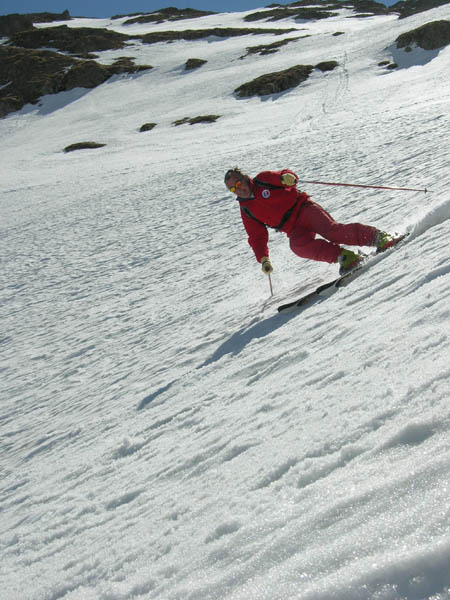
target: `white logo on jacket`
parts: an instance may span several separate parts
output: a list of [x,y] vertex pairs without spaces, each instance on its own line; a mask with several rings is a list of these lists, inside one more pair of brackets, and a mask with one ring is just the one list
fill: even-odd
[[266,199],[270,197],[270,191],[268,189],[264,189],[262,192],[262,197]]

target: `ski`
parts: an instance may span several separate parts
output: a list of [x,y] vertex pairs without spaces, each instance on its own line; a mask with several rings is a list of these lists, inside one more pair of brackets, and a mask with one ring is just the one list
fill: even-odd
[[395,244],[383,251],[378,251],[374,254],[370,255],[357,267],[353,270],[331,281],[321,285],[301,298],[285,304],[278,306],[278,312],[283,313],[293,312],[301,308],[312,304],[333,294],[338,289],[347,285],[356,278],[372,264],[378,262],[377,258],[379,259],[394,249],[399,247],[400,244],[405,242],[409,234],[405,233],[397,239]]

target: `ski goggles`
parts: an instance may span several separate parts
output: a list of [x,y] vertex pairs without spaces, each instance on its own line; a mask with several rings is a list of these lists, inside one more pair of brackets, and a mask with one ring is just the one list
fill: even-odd
[[238,188],[242,185],[242,181],[241,180],[237,180],[234,185],[229,188],[229,190],[233,193],[235,193],[237,189]]

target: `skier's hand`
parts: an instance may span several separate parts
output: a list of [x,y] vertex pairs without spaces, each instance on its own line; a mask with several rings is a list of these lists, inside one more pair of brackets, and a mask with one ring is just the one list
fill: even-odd
[[273,267],[268,257],[267,258],[266,256],[261,259],[262,272],[268,275],[273,271]]
[[289,173],[284,173],[281,177],[281,181],[283,185],[288,186],[292,186],[296,185],[297,181],[293,174]]

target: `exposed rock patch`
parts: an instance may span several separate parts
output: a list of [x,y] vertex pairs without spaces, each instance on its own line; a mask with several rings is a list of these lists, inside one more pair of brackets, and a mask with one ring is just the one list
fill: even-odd
[[32,19],[29,16],[20,14],[8,14],[10,15],[0,16],[0,36],[5,36],[9,37],[14,34],[21,31],[34,28]]
[[0,117],[19,109],[27,103],[35,103],[41,96],[70,90],[77,87],[93,88],[101,84],[114,74],[128,72],[133,73],[145,69],[152,69],[150,65],[134,65],[132,59],[128,58],[119,59],[112,65],[103,65],[91,60],[79,60],[75,58],[50,51],[19,48],[20,47],[0,45]]
[[276,21],[287,18],[292,18],[296,21],[307,20],[317,20],[335,16],[339,13],[332,13],[319,7],[309,8],[295,8],[294,5],[290,5],[282,8],[275,8],[272,10],[260,11],[247,15],[243,20],[247,22],[252,22],[260,20],[269,21]]
[[64,91],[70,90],[76,87],[93,88],[105,82],[111,75],[107,67],[92,60],[86,61],[77,61],[65,75],[62,80]]
[[80,54],[108,50],[121,49],[129,39],[133,39],[128,36],[107,29],[95,28],[72,28],[65,25],[46,28],[34,28],[30,30],[18,32],[10,37],[10,44],[16,46],[30,49],[47,48],[54,48],[58,50],[76,54]]
[[314,67],[311,65],[298,65],[288,69],[263,75],[249,82],[242,85],[235,89],[235,93],[242,98],[254,96],[262,96],[279,93],[295,87],[307,80]]
[[389,60],[384,60],[378,63],[378,65],[379,67],[383,67],[387,70],[396,70],[394,69],[398,68],[398,64]]
[[317,69],[323,72],[331,71],[335,69],[338,65],[339,64],[335,61],[326,61],[319,63],[314,67]]
[[221,116],[217,115],[202,115],[204,116],[192,117],[186,117],[173,122],[173,125],[178,126],[185,124],[189,124],[192,125],[200,123],[212,123],[216,121]]
[[4,86],[0,90],[0,117],[11,111],[12,105],[16,111],[28,102],[35,102],[41,95],[55,93],[67,89],[64,80],[68,69],[78,62],[71,58],[47,51],[31,51],[16,47],[0,46],[0,86]]
[[149,65],[135,65],[133,57],[119,57],[113,64],[108,66],[107,68],[110,74],[114,74],[131,73],[131,74],[140,72],[148,70],[154,68]]
[[139,130],[141,132],[151,131],[157,124],[155,123],[146,123],[142,125]]
[[239,87],[233,91],[240,97],[262,96],[280,93],[293,88],[306,81],[314,69],[324,72],[333,70],[339,64],[335,61],[323,61],[314,67],[311,65],[297,65],[282,71],[265,74]]
[[[385,4],[371,0],[350,0],[350,2],[345,2],[344,6],[346,7],[351,6],[357,11],[361,13],[365,13],[364,16],[368,16],[388,14],[392,12],[392,7],[387,7]],[[338,4],[335,4],[333,8],[337,8]]]
[[214,36],[223,38],[250,35],[258,35],[267,34],[282,35],[296,30],[294,29],[258,29],[236,28],[215,28],[211,29],[174,31],[168,31],[154,32],[143,35],[141,38],[144,43],[150,44],[162,42],[170,42],[180,40],[194,40],[203,39],[207,37]]
[[87,141],[89,142],[80,142],[72,144],[64,148],[64,152],[68,153],[73,151],[85,149],[95,149],[103,147],[107,144],[105,144],[94,142]]
[[124,22],[123,25],[129,25],[143,23],[159,23],[175,21],[201,17],[215,14],[214,12],[197,10],[190,8],[180,9],[173,7],[167,7],[147,14],[136,16],[138,15],[129,15],[135,17]]
[[442,48],[450,44],[450,21],[441,20],[426,24],[418,28],[405,33],[399,36],[396,40],[397,48],[407,48],[414,44],[425,50],[434,50]]
[[258,54],[262,56],[275,53],[282,47],[287,44],[309,36],[300,36],[302,37],[288,38],[266,45],[262,45],[249,47],[246,48],[247,54],[242,56],[242,59],[249,55],[254,54]]
[[399,67],[398,66],[395,62],[393,62],[389,61],[391,60],[384,60],[378,63],[379,68],[380,67],[384,67],[387,70],[393,70]]
[[64,21],[71,20],[70,12],[66,10],[61,13],[53,13],[47,12],[35,13],[31,13],[25,16],[30,17],[33,23],[46,23],[58,21]]
[[399,14],[399,18],[402,19],[417,13],[423,12],[442,5],[449,3],[449,0],[407,0],[398,2],[390,7],[391,11],[398,12]]
[[[389,13],[393,11],[382,3],[371,0],[351,0],[344,2],[335,1],[325,2],[310,0],[301,0],[285,5],[277,4],[272,4],[266,7],[274,10],[270,11],[261,11],[249,15],[249,20],[257,20],[269,17],[269,20],[277,20],[294,16],[298,20],[327,18],[321,15],[334,16],[338,13],[330,12],[346,8],[350,8],[360,13],[365,13],[364,16],[370,16]],[[253,16],[259,14],[259,19]]]
[[200,59],[194,58],[190,58],[186,61],[185,66],[185,70],[193,70],[198,68],[207,63],[207,60]]
[[66,25],[44,28],[35,28],[28,21],[30,28],[24,31],[21,24],[16,26],[20,29],[10,35],[9,44],[29,49],[50,48],[80,56],[85,56],[90,53],[124,48],[127,42],[134,40],[141,40],[145,43],[150,44],[161,42],[171,42],[179,40],[198,40],[213,36],[223,38],[250,35],[267,34],[280,35],[294,31],[296,29],[277,29],[219,28],[192,30],[168,31],[161,31],[153,32],[139,36],[131,36],[100,28],[73,28]]

